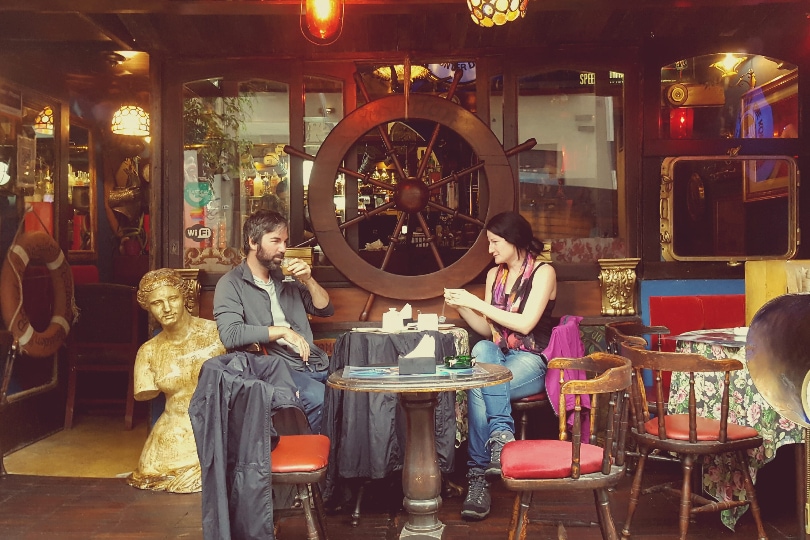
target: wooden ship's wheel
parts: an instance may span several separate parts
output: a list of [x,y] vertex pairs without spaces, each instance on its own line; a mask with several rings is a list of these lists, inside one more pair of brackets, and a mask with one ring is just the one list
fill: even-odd
[[[459,69],[445,98],[422,94],[410,94],[407,83],[404,94],[395,94],[371,101],[361,76],[355,74],[355,80],[367,103],[349,114],[330,131],[315,157],[289,146],[284,149],[290,155],[313,161],[309,187],[309,203],[310,217],[316,238],[325,255],[346,278],[371,294],[359,319],[366,320],[375,295],[402,300],[419,300],[441,296],[444,287],[460,287],[475,278],[491,260],[485,234],[480,234],[488,217],[515,208],[514,181],[508,157],[536,145],[534,138],[506,152],[495,135],[478,117],[451,100],[462,74]],[[361,257],[346,241],[345,230],[381,213],[393,210],[397,211],[397,222],[380,267],[374,266]],[[406,218],[412,227],[417,223],[422,229],[438,270],[421,275],[399,275],[386,270],[398,245]],[[472,246],[456,261],[446,266],[436,244],[436,238],[422,213],[428,208],[477,227],[479,232]],[[477,163],[430,183],[422,179],[442,126],[453,131],[468,144],[477,159]],[[336,178],[341,174],[390,193],[389,201],[367,212],[339,223],[335,215],[334,195]],[[399,181],[393,185],[372,178],[371,173],[351,170],[343,166],[345,158],[357,142],[376,127]],[[389,122],[417,120],[435,123],[432,134],[413,174],[407,173],[388,132]],[[481,207],[476,215],[469,215],[431,199],[432,194],[448,184],[457,183],[464,177],[480,171],[487,184],[479,186],[487,208]]]

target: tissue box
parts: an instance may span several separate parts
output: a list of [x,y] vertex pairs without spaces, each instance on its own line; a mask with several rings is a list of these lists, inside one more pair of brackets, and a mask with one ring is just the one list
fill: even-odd
[[400,356],[398,359],[399,374],[402,375],[425,374],[436,374],[436,362],[434,358],[430,357],[413,357],[409,358]]

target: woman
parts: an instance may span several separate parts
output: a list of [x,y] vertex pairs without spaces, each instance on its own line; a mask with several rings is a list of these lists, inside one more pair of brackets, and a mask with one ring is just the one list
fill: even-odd
[[215,322],[193,316],[187,309],[192,294],[180,275],[173,269],[164,268],[148,272],[140,281],[137,299],[141,307],[149,311],[163,330],[140,347],[136,357],[134,372],[134,385],[135,399],[142,401],[151,399],[163,392],[166,398],[165,408],[147,438],[137,468],[127,479],[128,483],[136,488],[183,493],[201,491],[201,470],[188,410],[191,398],[196,388],[201,365],[208,359],[226,353],[220,339]]
[[463,289],[445,289],[445,299],[475,332],[493,339],[479,341],[471,351],[477,362],[502,364],[511,370],[514,379],[507,383],[468,391],[468,418],[469,488],[461,513],[464,518],[476,520],[484,519],[490,511],[489,484],[485,476],[500,474],[500,456],[503,446],[514,439],[514,422],[511,416],[511,401],[541,392],[545,387],[546,360],[542,353],[548,343],[553,325],[552,317],[557,291],[556,274],[552,266],[538,259],[544,245],[533,236],[531,225],[517,212],[503,212],[491,218],[485,227],[491,254],[496,265],[487,274],[484,300]]

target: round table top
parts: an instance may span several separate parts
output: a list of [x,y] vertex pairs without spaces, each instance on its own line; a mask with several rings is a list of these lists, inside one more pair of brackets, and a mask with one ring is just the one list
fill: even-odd
[[337,389],[362,392],[391,392],[395,393],[456,391],[499,384],[512,380],[512,372],[504,366],[496,364],[478,363],[471,372],[430,375],[382,375],[378,377],[370,377],[356,378],[343,376],[346,367],[333,373],[328,377],[327,385]]

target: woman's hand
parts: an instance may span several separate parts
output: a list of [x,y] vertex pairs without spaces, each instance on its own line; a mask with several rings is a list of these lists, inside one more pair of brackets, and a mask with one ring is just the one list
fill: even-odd
[[482,300],[475,295],[463,289],[445,289],[444,296],[446,302],[453,308],[465,308],[476,309],[476,307],[480,308]]

